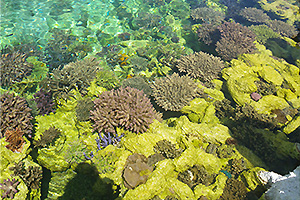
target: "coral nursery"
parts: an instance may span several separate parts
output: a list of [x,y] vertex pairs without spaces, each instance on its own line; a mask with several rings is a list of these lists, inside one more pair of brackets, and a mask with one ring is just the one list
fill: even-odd
[[54,199],[82,200],[107,199],[141,200],[180,199],[200,200],[269,199],[264,194],[269,188],[259,175],[271,171],[284,175],[294,170],[300,163],[300,3],[295,0],[115,0],[48,0],[19,1],[1,0],[0,35],[1,44],[0,67],[1,82],[0,95],[0,199]]

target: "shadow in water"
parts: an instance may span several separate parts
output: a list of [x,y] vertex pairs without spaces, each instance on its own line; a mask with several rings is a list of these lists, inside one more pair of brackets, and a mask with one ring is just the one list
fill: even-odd
[[77,166],[75,170],[77,173],[74,178],[69,181],[66,186],[64,195],[58,198],[60,200],[96,200],[112,200],[118,198],[118,193],[112,188],[113,184],[113,181],[109,179],[101,179],[97,170],[96,167],[86,163],[82,163]]

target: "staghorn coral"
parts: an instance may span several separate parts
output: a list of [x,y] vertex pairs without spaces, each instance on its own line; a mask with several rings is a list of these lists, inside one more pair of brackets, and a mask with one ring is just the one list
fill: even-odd
[[253,7],[249,7],[242,9],[239,13],[239,15],[243,17],[246,20],[252,23],[266,23],[270,20],[271,20],[269,16],[261,10]]
[[160,115],[153,107],[150,101],[143,92],[133,88],[127,87],[125,88],[120,88],[116,90],[107,91],[102,93],[94,102],[95,106],[95,110],[91,111],[91,119],[95,122],[94,126],[94,130],[98,131],[99,133],[103,131],[107,134],[109,132],[113,134],[116,133],[115,128],[119,126],[127,130],[137,133],[142,133],[146,131],[148,127],[153,121],[153,119],[160,119]]
[[197,86],[197,85],[190,77],[186,76],[180,76],[176,73],[160,78],[156,78],[154,82],[150,86],[152,89],[152,95],[155,99],[156,103],[165,110],[176,111],[180,111],[184,106],[188,105],[190,101],[194,98],[201,96],[204,93]]
[[61,131],[60,131],[56,128],[53,126],[50,127],[50,128],[44,131],[40,139],[36,141],[33,142],[34,146],[37,147],[43,147],[43,148],[49,145],[49,144],[53,144],[57,138],[61,135]]
[[211,80],[218,78],[222,69],[224,68],[224,64],[221,58],[202,52],[198,52],[186,56],[182,56],[177,62],[177,68],[178,68],[180,72],[184,72],[185,73],[189,76],[193,78],[198,79],[202,82],[207,86],[211,86],[212,85]]
[[110,133],[107,133],[107,137],[105,134],[101,135],[101,133],[98,133],[98,138],[95,139],[95,140],[97,144],[97,149],[98,147],[97,151],[102,149],[108,146],[109,145],[113,145],[117,146],[120,141],[121,141],[121,137],[123,137],[123,134],[119,136],[118,136],[117,132],[115,135],[111,135]]
[[0,189],[4,191],[3,192],[1,198],[7,198],[14,199],[14,195],[18,192],[17,187],[18,186],[20,182],[15,179],[10,180],[9,177],[8,179],[4,179],[3,183],[0,183],[1,188]]
[[246,53],[251,53],[256,49],[254,43],[256,35],[248,28],[238,23],[232,22],[225,22],[219,27],[218,28],[221,34],[221,38],[216,44],[216,51],[223,59],[228,61],[234,58],[236,58],[240,55]]
[[15,173],[12,175],[17,176],[19,176],[24,182],[28,188],[33,189],[38,189],[42,178],[42,170],[40,170],[40,167],[34,166],[29,166],[26,168],[24,162],[20,161],[21,162],[15,163],[15,166],[9,168]]
[[23,97],[16,96],[13,94],[5,93],[0,96],[0,111],[1,123],[0,138],[2,138],[4,133],[8,130],[15,130],[18,128],[26,135],[30,136],[33,126],[31,123],[32,118],[31,114],[31,110],[28,106],[26,101]]
[[23,78],[30,75],[32,71],[33,65],[27,62],[26,59],[26,54],[21,53],[19,51],[15,52],[3,54],[2,53],[0,60],[0,83],[1,87],[6,88],[17,82],[21,82]]
[[8,128],[4,134],[5,139],[6,137],[6,142],[10,142],[9,143],[7,146],[6,144],[6,148],[12,151],[13,152],[21,152],[22,150],[23,144],[24,146],[25,141],[22,136],[23,136],[24,133],[17,127],[15,130],[9,130]]
[[218,26],[213,24],[204,23],[197,27],[197,33],[199,41],[201,41],[205,43],[206,45],[210,45],[216,42],[217,41],[215,41],[218,36],[217,34],[218,30]]
[[43,84],[46,89],[51,92],[55,98],[59,99],[61,98],[66,99],[69,92],[73,89],[77,88],[81,94],[86,94],[86,89],[89,85],[91,81],[95,78],[97,73],[100,69],[99,62],[96,58],[87,58],[83,60],[78,60],[78,61],[67,64],[62,70],[58,69],[54,69],[51,77],[46,80]]
[[263,44],[267,43],[268,39],[277,38],[281,37],[279,36],[281,35],[275,32],[270,28],[266,25],[253,25],[248,28],[253,31],[256,35],[257,36],[255,40],[262,44]]
[[39,114],[40,115],[45,115],[49,114],[49,113],[54,111],[54,105],[55,105],[52,98],[52,93],[50,92],[46,92],[43,88],[34,94],[34,100],[36,104]]
[[292,38],[297,36],[298,32],[298,30],[293,26],[283,21],[274,19],[276,20],[272,20],[268,21],[267,25],[275,32],[280,34],[281,36],[286,37]]

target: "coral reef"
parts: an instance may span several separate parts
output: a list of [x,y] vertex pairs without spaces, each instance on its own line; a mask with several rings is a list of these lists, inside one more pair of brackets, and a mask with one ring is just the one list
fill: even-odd
[[223,59],[228,61],[238,57],[238,55],[244,54],[245,53],[249,53],[253,52],[256,48],[254,43],[256,35],[247,27],[244,26],[238,23],[232,22],[225,22],[219,27],[218,28],[221,34],[221,38],[216,44],[216,50],[217,52]]
[[32,118],[31,113],[31,109],[29,108],[25,99],[14,94],[9,94],[8,92],[3,94],[0,97],[0,102],[1,104],[0,109],[1,123],[0,138],[2,138],[7,130],[16,130],[17,128],[21,131],[26,135],[30,137],[30,136],[33,126],[31,123]]
[[26,54],[21,53],[17,51],[17,52],[8,53],[6,54],[2,54],[0,60],[0,67],[1,65],[0,71],[0,75],[1,75],[0,79],[0,83],[1,87],[6,88],[7,88],[13,84],[19,82],[21,82],[23,78],[30,75],[32,71],[33,65],[27,62],[26,59]]
[[7,198],[14,199],[14,195],[18,192],[17,187],[18,186],[20,182],[15,179],[10,180],[9,178],[3,181],[3,183],[0,183],[1,188],[0,189],[4,191],[3,192],[1,198]]
[[122,87],[130,87],[135,88],[142,91],[148,96],[150,96],[152,92],[152,91],[149,85],[143,78],[139,76],[136,76],[131,78],[125,79],[121,82]]
[[86,58],[83,60],[79,60],[75,62],[70,63],[64,66],[63,70],[58,69],[54,69],[51,76],[44,82],[43,86],[46,90],[51,92],[56,99],[60,99],[61,98],[66,99],[70,91],[75,88],[79,90],[83,94],[87,93],[86,89],[89,85],[91,81],[95,78],[97,73],[100,69],[99,62],[96,58]]
[[108,146],[109,145],[116,145],[121,141],[121,137],[123,137],[123,135],[118,136],[118,134],[117,133],[113,135],[112,134],[108,132],[107,135],[107,137],[104,133],[102,137],[101,133],[98,133],[98,138],[95,139],[95,140],[97,144],[97,150],[100,150]]
[[35,147],[42,147],[42,148],[46,147],[50,144],[54,145],[55,140],[61,135],[61,131],[60,131],[56,128],[53,126],[48,129],[44,131],[40,139],[38,140],[34,140],[33,144],[34,144]]
[[114,72],[107,70],[101,70],[97,72],[96,76],[92,82],[93,83],[94,83],[98,86],[105,88],[108,90],[110,90],[116,88],[120,85],[118,77],[116,76]]
[[37,106],[37,107],[39,114],[40,115],[44,115],[54,111],[55,102],[54,104],[52,97],[52,93],[49,91],[50,92],[46,92],[43,88],[38,91],[38,92],[34,94],[34,100]]
[[246,187],[243,182],[240,181],[235,179],[228,179],[222,195],[220,198],[220,200],[239,200],[246,199],[246,195],[248,192]]
[[15,166],[10,168],[14,173],[14,176],[19,176],[24,182],[27,186],[28,188],[33,189],[38,189],[40,185],[40,182],[42,178],[42,169],[41,171],[40,167],[34,166],[28,166],[26,169],[24,161],[23,163],[21,160],[20,162],[15,164]]
[[291,38],[296,37],[298,33],[298,30],[293,26],[283,21],[274,19],[276,20],[272,20],[268,21],[267,25],[275,32],[280,34],[281,36]]
[[90,118],[90,111],[93,109],[94,105],[93,100],[92,102],[91,98],[85,98],[87,99],[79,100],[78,101],[76,107],[76,114],[77,120],[82,121],[88,121]]
[[198,52],[191,54],[187,56],[183,56],[178,60],[177,64],[177,68],[178,68],[180,72],[182,72],[195,79],[198,79],[208,87],[210,87],[214,84],[211,83],[212,80],[220,77],[221,73],[221,71],[225,66],[221,58],[205,53],[201,51],[202,52]]
[[152,95],[155,99],[156,103],[165,110],[176,111],[180,111],[184,106],[188,105],[191,100],[202,95],[203,91],[198,88],[196,83],[192,79],[187,76],[180,76],[175,73],[161,78],[156,78],[154,82],[150,86],[152,89]]
[[153,121],[153,119],[160,119],[160,115],[156,112],[152,105],[151,106],[150,100],[143,92],[133,88],[128,87],[115,90],[104,92],[94,101],[95,106],[95,110],[91,111],[91,118],[95,123],[93,126],[99,133],[103,131],[107,134],[109,132],[113,134],[116,132],[114,127],[122,127],[127,130],[137,133],[142,133],[146,131],[148,127]]
[[7,148],[13,152],[21,152],[25,141],[22,136],[23,136],[24,133],[17,127],[15,130],[9,129],[8,128],[4,134],[5,139],[6,137],[6,142],[10,142],[8,143],[10,144],[6,145],[6,149]]
[[256,41],[257,41],[262,44],[263,44],[267,43],[268,39],[277,38],[281,37],[279,36],[281,35],[275,32],[270,28],[266,25],[253,25],[248,28],[253,31],[256,35]]
[[154,152],[158,153],[162,155],[166,158],[169,159],[173,159],[179,157],[183,151],[182,149],[176,149],[175,144],[173,144],[169,141],[165,140],[160,140],[162,141],[158,141],[154,147]]
[[242,9],[239,13],[240,17],[241,16],[248,21],[255,24],[267,23],[271,19],[267,14],[263,12],[263,10],[258,9],[254,7],[249,7]]
[[125,167],[123,173],[124,184],[126,188],[132,189],[146,182],[149,175],[153,170],[153,168],[147,165],[147,159],[144,155],[135,153],[129,156],[126,161]]
[[194,9],[191,11],[191,15],[192,19],[196,21],[198,23],[203,23],[212,24],[216,25],[221,23],[224,19],[225,17],[224,13],[217,11],[214,10],[214,9],[206,7],[201,7]]

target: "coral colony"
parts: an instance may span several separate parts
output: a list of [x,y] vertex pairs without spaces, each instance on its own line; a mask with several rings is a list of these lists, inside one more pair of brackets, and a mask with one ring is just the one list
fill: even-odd
[[300,130],[300,23],[299,2],[294,0],[117,0],[35,0],[7,1],[1,7],[5,12],[0,21],[6,25],[0,28],[1,51],[0,60],[0,199],[113,199],[136,200],[187,199],[191,200],[260,199],[297,199],[300,195]]

